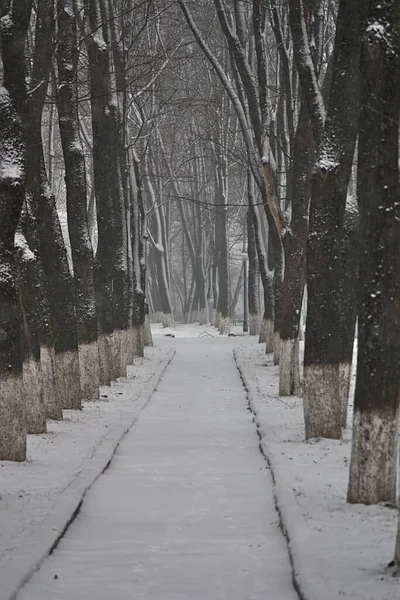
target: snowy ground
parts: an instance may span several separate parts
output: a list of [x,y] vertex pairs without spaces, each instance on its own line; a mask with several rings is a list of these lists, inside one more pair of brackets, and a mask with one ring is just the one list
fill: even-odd
[[397,510],[383,506],[347,505],[346,500],[351,442],[351,428],[346,429],[343,441],[319,440],[304,442],[302,403],[300,398],[279,398],[278,393],[278,367],[274,367],[270,358],[265,355],[262,346],[254,344],[238,348],[235,353],[238,365],[243,375],[262,438],[262,448],[270,463],[275,481],[275,497],[288,538],[297,583],[305,600],[332,600],[342,598],[357,600],[398,600],[400,596],[400,582],[387,572],[386,565],[393,559],[397,522]]
[[55,550],[18,595],[18,600],[110,600],[142,599],[161,600],[298,600],[292,585],[291,569],[285,540],[281,533],[273,499],[271,474],[260,452],[257,434],[247,404],[246,395],[232,355],[237,338],[198,338],[194,326],[186,340],[179,327],[177,339],[163,338],[163,330],[154,338],[162,347],[176,345],[176,353],[151,399],[135,425],[122,440],[109,467],[88,492],[78,515]]
[[[280,511],[281,521],[287,533],[294,578],[303,600],[399,600],[400,580],[392,578],[385,568],[393,555],[397,522],[396,510],[383,506],[370,507],[346,505],[351,429],[346,430],[343,441],[316,440],[304,443],[301,399],[278,397],[278,372],[255,339],[243,335],[239,326],[233,328],[234,337],[221,337],[215,328],[197,325],[177,325],[173,330],[153,325],[155,346],[129,370],[129,379],[103,390],[101,402],[85,403],[83,413],[67,412],[63,423],[51,422],[47,436],[29,436],[29,461],[22,464],[0,463],[0,600],[11,600],[12,587],[32,560],[31,552],[42,535],[43,522],[51,526],[48,515],[92,464],[114,425],[133,421],[146,404],[143,394],[158,368],[159,375],[176,347],[178,351],[142,416],[120,444],[111,465],[88,492],[77,517],[50,558],[19,595],[17,600],[123,599],[184,600],[236,600],[295,600],[286,548],[279,533],[272,495]],[[233,354],[246,386],[260,436],[262,449],[268,459],[274,479],[274,487],[259,452],[245,393],[235,368]]]
[[104,443],[108,452],[115,440],[109,443],[109,439],[122,423],[129,425],[140,412],[147,398],[144,393],[149,387],[156,371],[160,375],[171,354],[168,349],[148,348],[145,358],[137,358],[134,365],[128,367],[127,379],[121,379],[110,387],[102,387],[100,401],[84,403],[82,411],[64,411],[64,421],[48,421],[48,434],[28,437],[28,459],[25,463],[0,462],[0,599],[6,600],[5,578],[9,578],[11,590],[14,576],[18,580],[19,571],[29,567],[29,563],[34,557],[23,557],[28,548],[33,548],[33,555],[39,546],[40,531],[61,495],[70,489],[71,485],[87,468],[99,447]]

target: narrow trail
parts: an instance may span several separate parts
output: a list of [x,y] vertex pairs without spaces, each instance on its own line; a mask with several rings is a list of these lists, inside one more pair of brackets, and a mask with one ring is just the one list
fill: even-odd
[[177,354],[164,375],[151,401],[136,424],[122,441],[108,469],[87,494],[77,517],[53,553],[18,595],[19,600],[299,600],[292,586],[290,565],[285,541],[280,531],[273,501],[271,476],[259,451],[258,439],[232,353],[233,340],[209,339],[174,339]]

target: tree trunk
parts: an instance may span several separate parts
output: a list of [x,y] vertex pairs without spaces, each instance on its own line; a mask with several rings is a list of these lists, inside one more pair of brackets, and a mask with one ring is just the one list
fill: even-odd
[[[280,361],[281,347],[281,338],[280,334],[282,311],[283,278],[284,276],[284,258],[283,245],[279,239],[273,243],[274,251],[273,249],[274,257],[274,275],[273,279],[274,293],[274,331],[273,354],[273,359],[274,365],[278,365]],[[271,231],[270,235],[274,234]]]
[[[398,122],[400,106],[400,65],[398,57],[400,46],[400,8],[397,0],[382,3],[375,0],[370,2],[362,41],[361,70],[362,85],[357,184],[360,218],[358,355],[357,376],[354,405],[354,422],[348,498],[348,502],[369,504],[396,501],[397,454],[400,375],[400,238],[399,134]],[[382,34],[382,23],[386,34]]]
[[260,276],[256,245],[254,221],[250,207],[247,211],[247,229],[248,251],[249,272],[248,275],[248,291],[249,313],[249,335],[259,335],[261,322],[260,307]]
[[338,13],[329,108],[324,132],[312,181],[312,192],[307,249],[307,284],[308,296],[304,367],[304,410],[306,438],[319,437],[340,438],[342,429],[342,415],[339,378],[340,365],[344,360],[340,335],[342,316],[342,290],[338,284],[341,280],[341,247],[346,199],[351,170],[358,127],[359,101],[359,60],[363,4],[341,0]]
[[341,279],[338,284],[342,291],[342,304],[341,319],[339,323],[340,331],[339,343],[341,343],[341,361],[339,365],[339,398],[341,409],[341,427],[346,428],[350,386],[356,322],[358,309],[357,304],[357,286],[353,283],[358,280],[358,238],[359,218],[358,209],[355,198],[349,195],[347,199],[344,220],[344,229],[341,252]]
[[38,434],[46,432],[46,412],[44,402],[41,367],[40,346],[40,335],[41,321],[40,308],[38,304],[38,295],[36,290],[37,280],[37,258],[30,249],[22,232],[18,230],[15,240],[17,275],[16,281],[23,321],[24,337],[24,357],[23,368],[24,400],[25,404],[27,433]]
[[305,281],[305,260],[310,192],[310,181],[313,151],[313,141],[311,128],[305,101],[301,103],[298,125],[294,142],[293,171],[293,185],[290,186],[293,191],[292,203],[291,232],[284,238],[285,267],[282,297],[282,310],[280,336],[281,340],[281,351],[279,393],[282,397],[301,393],[299,361],[299,332],[303,294]]
[[[56,374],[55,339],[50,302],[48,294],[46,277],[42,263],[38,228],[36,224],[33,207],[32,196],[29,192],[25,198],[25,203],[21,218],[21,236],[25,238],[26,242],[22,240],[22,246],[27,245],[29,250],[33,253],[35,260],[30,262],[30,267],[33,271],[31,278],[33,288],[26,289],[26,295],[29,299],[30,320],[38,333],[40,349],[41,380],[45,412],[47,419],[63,420],[61,395],[63,391],[58,388]],[[42,402],[39,398],[36,402]]]
[[57,213],[54,195],[51,193],[45,167],[43,143],[41,133],[42,116],[51,64],[52,40],[54,17],[54,5],[44,0],[39,0],[37,10],[32,79],[31,84],[33,88],[28,100],[25,124],[28,148],[27,163],[27,186],[33,203],[29,209],[38,235],[40,255],[46,279],[46,288],[50,306],[53,331],[55,336],[56,368],[56,381],[63,408],[80,409],[82,395],[80,384],[79,362],[72,277],[70,272],[60,224]]
[[216,182],[217,205],[215,219],[215,245],[217,262],[218,284],[218,295],[217,310],[218,328],[221,334],[229,334],[230,330],[229,305],[229,252],[227,222],[227,180],[225,157],[220,157],[220,163],[217,167]]
[[113,137],[113,121],[111,117],[111,110],[110,53],[104,34],[102,15],[104,14],[103,5],[97,0],[85,0],[85,8],[90,28],[88,39],[88,53],[90,78],[93,145],[94,182],[96,198],[98,233],[98,243],[95,261],[95,282],[97,313],[98,318],[99,374],[100,385],[109,385],[114,374],[113,332],[114,328],[113,311],[113,288],[115,237],[115,219],[109,168],[115,159],[110,150],[110,141]]
[[12,105],[9,93],[3,86],[0,90],[0,216],[2,227],[0,242],[0,460],[24,461],[26,457],[26,419],[23,384],[23,357],[22,350],[23,322],[15,284],[14,239],[21,211],[24,196],[26,143],[21,123]]
[[142,190],[142,181],[137,158],[131,149],[130,170],[130,197],[131,207],[130,211],[131,225],[130,229],[133,267],[133,278],[132,282],[133,304],[132,324],[133,330],[140,328],[144,329],[144,335],[142,340],[138,340],[140,343],[134,351],[135,355],[144,356],[144,345],[152,345],[152,341],[148,309],[145,300],[146,267],[147,259],[145,247],[146,243],[143,236],[148,233],[143,231],[145,224],[145,220]]
[[264,305],[264,312],[260,327],[259,339],[259,343],[266,343],[266,353],[273,353],[274,323],[274,300],[273,275],[269,269],[268,261],[262,231],[261,223],[260,221],[263,217],[255,203],[255,187],[252,173],[248,170],[247,176],[249,209],[254,225],[254,236],[260,274],[263,287]]
[[80,378],[83,397],[99,397],[99,359],[97,339],[97,313],[93,271],[94,267],[93,252],[89,230],[87,214],[87,197],[85,160],[79,134],[78,94],[77,81],[78,49],[73,0],[59,0],[57,5],[58,13],[58,43],[57,47],[58,85],[57,104],[61,140],[64,158],[68,224],[74,273],[75,302],[79,356]]

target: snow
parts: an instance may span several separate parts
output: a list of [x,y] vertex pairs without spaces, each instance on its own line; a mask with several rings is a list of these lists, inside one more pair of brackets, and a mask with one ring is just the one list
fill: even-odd
[[30,250],[29,246],[25,237],[21,231],[17,231],[14,238],[14,243],[16,248],[20,250],[21,254],[21,257],[24,262],[31,262],[36,260],[35,254]]
[[265,600],[296,600],[285,540],[281,533],[273,500],[271,475],[259,450],[256,431],[247,407],[246,396],[233,359],[232,350],[237,343],[233,337],[194,338],[200,327],[194,326],[185,337],[185,328],[177,328],[182,334],[177,339],[163,338],[159,327],[155,337],[162,347],[176,346],[177,352],[146,409],[121,443],[108,470],[102,475],[87,494],[77,517],[55,550],[18,596],[18,600],[114,599],[189,600]]
[[272,468],[275,484],[275,497],[288,538],[295,579],[305,600],[332,600],[340,598],[350,598],[354,600],[394,600],[400,598],[400,581],[392,577],[386,568],[394,554],[398,511],[383,505],[374,506],[352,505],[346,503],[351,447],[351,427],[345,429],[342,441],[321,439],[304,442],[303,410],[301,397],[278,397],[279,368],[273,366],[271,359],[265,355],[262,346],[253,345],[239,348],[236,352],[237,362],[243,374],[258,427],[262,448]]
[[[292,577],[304,600],[335,600],[342,597],[357,600],[397,600],[400,596],[400,582],[388,573],[387,564],[393,558],[398,512],[389,506],[348,505],[346,500],[351,444],[351,427],[344,431],[343,440],[304,440],[302,398],[278,396],[279,367],[275,367],[255,338],[241,335],[241,327],[233,327],[236,337],[220,336],[214,326],[180,325],[170,329],[156,323],[152,328],[155,345],[129,372],[130,378],[103,390],[100,402],[86,403],[82,413],[66,411],[67,421],[50,424],[48,435],[29,437],[29,461],[23,464],[0,463],[0,578],[4,600],[12,596],[5,593],[17,556],[28,552],[32,532],[45,534],[46,515],[56,500],[65,497],[68,484],[89,464],[107,430],[118,418],[128,420],[142,409],[131,400],[174,347],[178,350],[146,408],[120,443],[111,464],[87,492],[80,511],[58,545],[18,595],[18,600],[145,599],[236,600],[295,600],[297,596],[292,587]],[[259,452],[256,426],[260,437],[266,463]],[[280,531],[279,520],[287,536],[288,546]],[[236,366],[245,384],[244,391]],[[248,401],[255,417],[247,410]]]
[[161,370],[171,354],[158,348],[148,348],[145,358],[137,358],[134,365],[128,367],[127,378],[119,380],[110,387],[102,387],[100,401],[85,402],[82,411],[63,411],[64,421],[48,421],[48,434],[28,436],[27,461],[23,463],[0,461],[0,562],[1,600],[8,600],[6,590],[12,586],[13,581],[7,581],[10,572],[16,576],[25,550],[40,533],[41,526],[46,528],[47,519],[59,498],[67,493],[72,482],[91,465],[91,460],[97,450],[122,421],[126,425],[136,418],[143,407],[143,392],[146,392],[155,372]]
[[10,12],[4,15],[4,16],[0,18],[0,28],[3,33],[5,33],[12,28],[13,24],[13,20],[11,15]]
[[386,19],[382,19],[381,21],[376,20],[369,23],[366,28],[366,33],[368,37],[370,42],[377,42],[382,44],[385,46],[386,52],[395,56],[397,55],[397,50],[396,45],[393,40],[393,36],[390,23]]

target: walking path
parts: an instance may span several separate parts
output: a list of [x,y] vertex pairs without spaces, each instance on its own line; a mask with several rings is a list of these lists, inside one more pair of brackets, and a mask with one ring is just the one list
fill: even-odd
[[235,338],[214,339],[168,339],[177,349],[177,354],[164,375],[151,401],[135,425],[122,441],[110,466],[87,494],[77,517],[53,553],[18,595],[19,600],[298,600],[292,587],[291,572],[285,541],[278,526],[278,517],[273,504],[271,476],[259,451],[256,431],[232,354]]

